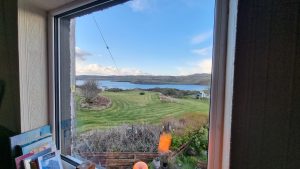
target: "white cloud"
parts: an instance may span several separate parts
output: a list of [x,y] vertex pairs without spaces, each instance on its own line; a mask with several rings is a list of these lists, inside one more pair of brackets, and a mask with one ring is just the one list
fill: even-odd
[[197,44],[201,43],[205,41],[211,37],[213,33],[213,31],[207,31],[209,32],[205,32],[197,35],[193,37],[192,36],[191,43],[193,44]]
[[195,64],[193,64],[183,67],[179,67],[178,70],[179,75],[187,75],[201,73],[211,73],[212,65],[212,60],[210,59],[205,59],[201,60]]
[[210,45],[209,47],[201,48],[192,50],[192,53],[196,54],[200,56],[202,56],[211,57],[212,55],[212,48]]
[[191,63],[189,63],[185,66],[177,68],[179,75],[187,75],[201,73],[211,73],[212,65],[212,48],[213,47],[209,46],[208,47],[196,49],[192,50],[191,52],[199,56],[200,56],[201,59],[199,61]]
[[146,75],[141,70],[133,68],[120,68],[119,71],[114,67],[110,66],[103,66],[99,64],[92,64],[76,63],[76,74],[79,75]]
[[82,48],[76,47],[75,48],[75,53],[76,59],[83,61],[86,60],[86,56],[88,56],[92,55],[92,54],[86,51],[81,49]]
[[104,66],[97,63],[95,63],[91,64],[86,61],[89,60],[85,57],[90,56],[94,55],[93,54],[78,47],[75,48],[76,62],[76,75],[143,75],[147,74],[138,69],[134,68],[119,68],[118,71],[115,67],[111,66]]
[[149,4],[149,0],[132,0],[129,4],[130,8],[134,11],[143,11],[148,8],[149,8],[150,2]]

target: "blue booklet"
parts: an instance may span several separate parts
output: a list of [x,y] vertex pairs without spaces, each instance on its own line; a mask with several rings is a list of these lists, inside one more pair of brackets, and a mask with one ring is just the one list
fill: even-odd
[[38,163],[39,169],[63,169],[61,160],[60,153],[57,151],[53,151],[55,152],[51,152],[45,155],[38,157]]
[[10,137],[10,141],[11,153],[12,159],[21,155],[22,155],[22,152],[16,151],[16,147],[19,145],[24,145],[35,141],[43,137],[44,136],[49,135],[51,132],[50,126],[48,125],[46,125],[46,126],[23,133],[12,137]]
[[10,143],[11,159],[11,163],[14,167],[15,169],[15,163],[14,159],[17,157],[22,155],[23,154],[19,148],[17,148],[19,144],[20,145],[24,145],[35,141],[43,137],[44,136],[48,135],[51,133],[51,129],[49,125],[45,125],[45,126],[17,135],[10,137]]
[[17,148],[18,151],[21,152],[22,155],[30,153],[36,153],[41,152],[41,151],[51,147],[54,144],[53,139],[51,134],[46,134],[48,135],[43,136],[40,138],[30,143],[29,143],[22,145],[18,145]]

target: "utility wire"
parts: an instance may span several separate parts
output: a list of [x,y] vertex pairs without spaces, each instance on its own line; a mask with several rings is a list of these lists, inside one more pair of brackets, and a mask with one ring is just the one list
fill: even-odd
[[115,60],[107,43],[105,39],[98,23],[94,16],[95,15],[92,15],[94,22],[98,30],[105,45],[107,50],[108,50],[110,56],[115,66],[118,73],[120,74],[120,72],[118,68]]

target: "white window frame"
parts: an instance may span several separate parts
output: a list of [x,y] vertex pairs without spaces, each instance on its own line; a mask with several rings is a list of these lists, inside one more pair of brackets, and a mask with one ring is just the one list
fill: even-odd
[[208,169],[230,169],[230,158],[231,136],[231,127],[232,107],[233,91],[234,69],[236,34],[237,15],[238,5],[238,0],[216,0],[215,9],[214,41],[213,48],[213,62],[212,75],[211,98],[210,117],[209,140],[208,165]]
[[[235,50],[237,10],[238,0],[215,0],[215,16],[214,33],[213,56],[213,61],[211,91],[210,119],[208,161],[208,169],[229,169],[230,165],[230,151],[232,104],[233,92],[234,62]],[[98,0],[76,0],[71,3],[49,12],[48,19],[48,35],[49,75],[49,110],[50,114],[49,121],[52,127],[54,135],[56,135],[55,126],[58,124],[55,120],[55,100],[56,96],[55,89],[56,82],[55,81],[54,44],[54,32],[54,17],[65,12],[96,1]]]

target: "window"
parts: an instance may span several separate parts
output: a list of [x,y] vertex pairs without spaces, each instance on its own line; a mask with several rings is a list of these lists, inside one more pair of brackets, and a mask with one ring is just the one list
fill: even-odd
[[[51,18],[53,29],[50,33],[53,37],[52,50],[50,50],[50,55],[54,56],[50,62],[50,80],[51,84],[50,99],[55,116],[51,116],[56,135],[56,142],[62,153],[80,158],[87,158],[97,163],[101,163],[107,166],[114,163],[119,163],[114,159],[127,153],[131,156],[130,163],[143,159],[150,163],[149,158],[155,159],[157,150],[153,151],[157,146],[152,147],[146,146],[141,140],[141,146],[143,150],[137,153],[128,153],[128,150],[118,150],[121,148],[113,144],[109,146],[109,152],[127,152],[123,154],[112,153],[108,156],[97,148],[106,148],[105,140],[114,136],[119,138],[124,136],[119,133],[127,135],[131,133],[133,138],[137,139],[141,136],[147,141],[151,140],[138,134],[152,131],[151,136],[158,145],[161,128],[155,128],[155,125],[147,126],[147,122],[152,120],[155,121],[155,115],[149,115],[149,113],[137,118],[128,116],[135,113],[126,114],[122,122],[115,120],[116,116],[110,117],[112,112],[125,111],[120,107],[115,110],[106,111],[106,108],[116,104],[120,99],[132,101],[134,97],[138,102],[140,98],[151,97],[156,97],[162,101],[171,102],[179,100],[186,99],[187,95],[183,94],[182,90],[170,90],[170,86],[165,89],[149,87],[144,88],[140,85],[138,90],[132,90],[131,88],[115,89],[111,86],[118,85],[125,85],[118,81],[125,81],[126,85],[134,83],[131,82],[147,83],[147,77],[143,74],[136,79],[125,79],[133,76],[117,76],[124,70],[118,70],[119,61],[112,55],[104,33],[99,25],[97,15],[93,17],[94,25],[98,31],[95,35],[99,40],[99,46],[103,43],[109,57],[105,59],[112,61],[112,71],[114,76],[101,77],[99,81],[89,80],[93,76],[83,76],[76,71],[76,52],[85,53],[76,43],[76,19],[86,17],[92,12],[98,11],[103,12],[120,4],[126,5],[127,1],[115,1],[101,0],[72,5],[62,10],[52,11]],[[218,159],[213,161],[217,161],[221,158],[211,156],[217,154],[221,156],[225,155],[222,148],[217,146],[224,141],[223,134],[231,128],[227,130],[215,128],[218,125],[225,125],[231,122],[229,120],[224,123],[223,119],[231,115],[224,115],[225,111],[224,102],[228,100],[227,104],[230,104],[230,80],[225,73],[233,69],[227,67],[233,63],[232,58],[227,57],[227,26],[234,25],[235,20],[228,24],[228,18],[223,18],[228,10],[225,2],[216,1],[216,9],[225,9],[220,12],[216,11],[216,25],[214,29],[215,36],[219,41],[214,40],[214,60],[211,111],[215,111],[211,114],[210,125],[210,132],[209,164],[211,168],[218,168],[217,165],[221,166],[221,162],[217,164],[210,162],[211,158]],[[210,93],[203,90],[194,93],[189,89],[189,99],[194,99],[205,97]],[[179,145],[176,150],[179,150],[183,144],[182,138],[173,135],[173,141],[176,140]],[[93,111],[98,115],[86,117],[84,113],[89,112],[91,115],[91,110],[84,110],[90,108],[98,109]],[[101,100],[102,107],[93,103],[97,100],[88,100],[91,94],[91,98]],[[185,157],[178,159],[176,165],[180,165],[184,164]],[[91,139],[95,138],[100,139],[106,135],[103,142],[93,142]],[[130,141],[122,140],[123,147],[127,145],[134,146]],[[105,92],[95,96],[92,90],[96,83],[96,92]],[[167,121],[166,126],[162,123],[158,126],[165,126],[168,130],[170,121]],[[100,120],[104,120],[100,126],[95,126]],[[193,51],[196,53],[206,52],[203,50]],[[158,78],[159,83],[166,83],[160,78]],[[195,41],[202,41],[200,35]],[[143,117],[150,116],[146,121]],[[156,110],[153,106],[149,110]],[[104,114],[111,118],[104,118]],[[191,137],[199,133],[192,133]],[[185,117],[188,115],[184,114],[180,117]],[[207,32],[207,36],[213,32]],[[177,98],[179,95],[185,98]],[[103,125],[106,120],[108,124]],[[198,130],[201,135],[203,131]],[[141,107],[134,107],[135,110]],[[101,131],[104,128],[110,129]],[[232,46],[234,46],[234,42],[231,42]],[[124,107],[124,102],[120,104]],[[119,118],[123,115],[118,114]],[[222,49],[221,45],[225,45]],[[190,116],[194,117],[194,113]],[[125,121],[126,125],[122,125]],[[114,131],[111,133],[106,131]]]

